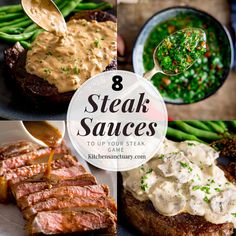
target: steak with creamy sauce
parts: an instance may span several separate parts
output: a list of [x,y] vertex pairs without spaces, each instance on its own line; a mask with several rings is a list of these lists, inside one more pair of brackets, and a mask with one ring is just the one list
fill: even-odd
[[[67,105],[71,99],[75,91],[71,91],[62,93],[59,93],[58,89],[55,85],[51,84],[46,80],[35,75],[31,74],[27,72],[25,67],[26,63],[27,50],[21,47],[22,46],[18,43],[12,47],[5,50],[4,54],[5,60],[8,70],[10,74],[13,79],[14,84],[16,84],[18,89],[24,96],[29,97],[33,104],[42,105],[45,107],[49,107],[50,104],[61,104],[60,108],[65,109],[63,105]],[[100,22],[111,21],[116,22],[116,17],[106,12],[98,11],[83,11],[82,13],[78,13],[74,15],[71,19],[85,19],[89,21],[96,20],[94,21]],[[116,58],[110,62],[110,64],[106,67],[105,71],[117,69],[117,63]]]
[[122,189],[121,195],[122,203],[120,206],[127,220],[144,235],[155,236],[219,236],[229,236],[233,234],[233,223],[215,224],[211,223],[205,220],[204,217],[182,213],[175,216],[170,217],[159,214],[155,209],[150,201],[146,201],[142,202],[133,197],[131,193]]

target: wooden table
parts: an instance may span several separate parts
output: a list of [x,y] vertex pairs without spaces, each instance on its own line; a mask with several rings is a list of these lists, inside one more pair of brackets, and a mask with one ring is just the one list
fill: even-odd
[[[131,59],[132,50],[135,39],[142,26],[146,21],[149,18],[156,12],[168,7],[177,6],[191,6],[205,11],[209,13],[219,20],[219,21],[228,26],[230,21],[230,9],[227,0],[208,0],[204,1],[200,0],[187,0],[183,1],[169,0],[139,0],[139,4],[118,4],[118,33],[123,36],[126,42],[127,49],[126,56],[126,63],[120,64],[118,68],[133,71]],[[224,84],[216,94],[207,99],[195,104],[187,105],[167,105],[168,112],[169,116],[175,119],[220,119],[225,120],[236,119],[236,101],[235,97],[236,93],[236,71],[232,71]]]

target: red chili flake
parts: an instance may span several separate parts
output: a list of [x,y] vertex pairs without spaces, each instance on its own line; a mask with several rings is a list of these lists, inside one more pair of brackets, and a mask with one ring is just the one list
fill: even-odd
[[208,59],[211,55],[211,54],[208,50],[205,54],[205,55]]

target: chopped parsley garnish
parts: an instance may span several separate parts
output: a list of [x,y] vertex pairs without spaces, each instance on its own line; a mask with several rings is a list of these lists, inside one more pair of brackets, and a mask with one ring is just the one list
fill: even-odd
[[231,215],[236,218],[236,213],[232,213]]
[[70,69],[69,67],[61,67],[61,69],[63,72],[67,72],[68,73]]
[[78,75],[80,72],[79,68],[78,67],[74,67],[74,74]]
[[44,68],[44,72],[47,74],[51,74],[51,70],[48,68]]
[[222,190],[219,188],[215,188],[216,193],[217,192],[221,192]]
[[164,154],[160,154],[162,155],[159,155],[158,159],[163,160],[164,156]]
[[95,47],[99,48],[98,47],[100,46],[100,42],[97,38],[94,42]]
[[207,203],[210,203],[210,199],[206,196],[202,199]]
[[[145,175],[141,177],[140,182],[140,186],[141,190],[146,191],[147,187],[148,189],[148,184],[144,181],[149,177],[147,175],[151,173],[151,172],[154,170],[150,168],[149,170],[148,168],[148,172],[147,170]],[[144,168],[142,166],[141,170],[142,169],[142,167],[144,172]]]
[[208,194],[210,194],[210,187],[208,186],[203,186],[195,185],[197,186],[194,186],[193,185],[192,190],[197,191],[195,190],[200,190]]
[[145,176],[142,176],[140,181],[141,185],[140,186],[141,190],[146,191],[147,187],[148,189],[148,185],[149,184],[145,183],[146,178],[147,180],[147,175],[143,175]]
[[190,171],[188,172],[192,172],[193,169],[189,166],[190,165],[184,162],[180,162],[182,161],[178,162],[180,163],[181,167],[186,168]]

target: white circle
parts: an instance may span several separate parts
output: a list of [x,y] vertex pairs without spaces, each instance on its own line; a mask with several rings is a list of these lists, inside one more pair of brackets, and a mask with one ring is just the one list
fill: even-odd
[[[81,157],[93,165],[104,170],[115,171],[126,171],[137,167],[143,164],[156,154],[165,137],[167,128],[167,113],[165,104],[159,92],[150,82],[138,75],[127,71],[116,70],[101,73],[86,81],[75,93],[69,105],[67,116],[67,126],[70,139],[74,147]],[[114,85],[113,76],[121,76],[123,89],[115,92],[112,88]]]

